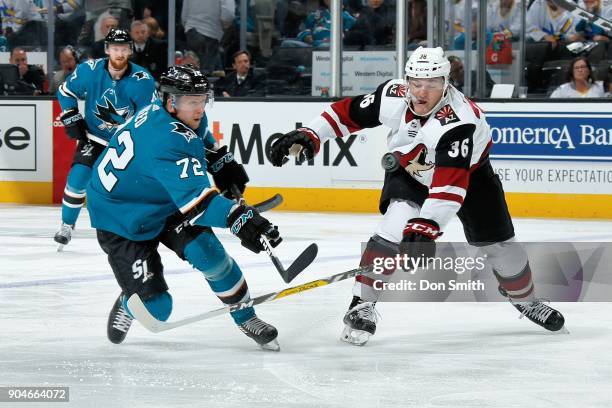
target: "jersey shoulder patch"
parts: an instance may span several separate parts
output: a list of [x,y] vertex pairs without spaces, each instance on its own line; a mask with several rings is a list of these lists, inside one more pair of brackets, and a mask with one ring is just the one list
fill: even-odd
[[454,123],[461,121],[449,103],[441,108],[435,113],[435,117],[440,123],[443,126]]
[[392,83],[391,85],[387,87],[385,94],[385,96],[390,97],[394,97],[405,98],[407,93],[407,88],[405,84],[401,83]]
[[191,140],[197,138],[197,134],[194,131],[184,124],[181,122],[175,121],[170,123],[175,127],[170,131],[176,133],[184,137],[188,144]]
[[150,79],[151,79],[150,75],[147,72],[143,71],[138,71],[132,74],[133,79],[134,77],[138,81],[145,79],[145,80]]

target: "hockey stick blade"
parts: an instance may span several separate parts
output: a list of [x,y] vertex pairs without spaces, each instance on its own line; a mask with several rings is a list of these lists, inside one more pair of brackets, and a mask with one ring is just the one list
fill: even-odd
[[169,330],[196,322],[212,318],[226,313],[243,309],[264,303],[271,302],[289,296],[298,294],[334,283],[348,279],[357,275],[368,274],[372,274],[373,268],[371,265],[347,271],[292,287],[259,296],[245,302],[234,304],[199,314],[174,321],[161,321],[152,316],[137,294],[133,294],[128,300],[128,307],[130,312],[139,323],[148,330],[155,333]]
[[261,236],[261,243],[271,259],[273,264],[286,284],[289,283],[313,262],[318,253],[318,246],[314,243],[310,244],[292,263],[286,270],[281,262],[275,254],[269,241],[266,236]]
[[274,196],[270,198],[259,203],[253,205],[253,206],[259,213],[269,211],[277,207],[283,203],[283,197],[279,194],[275,194]]
[[303,251],[287,269],[283,278],[286,283],[289,283],[312,263],[316,257],[318,253],[318,247],[316,243],[312,243]]

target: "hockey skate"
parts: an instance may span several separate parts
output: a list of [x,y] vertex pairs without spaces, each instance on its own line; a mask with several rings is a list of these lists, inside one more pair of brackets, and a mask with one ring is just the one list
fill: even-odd
[[280,351],[280,347],[278,342],[276,339],[278,335],[277,329],[273,326],[263,321],[256,316],[254,316],[249,319],[238,326],[239,329],[245,334],[259,344],[262,349],[273,351]]
[[56,233],[54,237],[54,241],[59,244],[58,252],[61,252],[64,246],[70,242],[72,234],[72,230],[74,229],[74,225],[67,224],[62,222],[60,229]]
[[369,340],[370,336],[374,335],[376,330],[376,325],[380,316],[375,309],[375,303],[371,302],[363,302],[357,304],[348,310],[343,319],[345,327],[341,335],[341,340],[351,344],[362,346]]
[[108,338],[112,343],[117,344],[123,342],[132,323],[133,319],[127,312],[124,307],[122,301],[123,296],[121,293],[115,302],[109,315],[107,325],[107,334]]
[[532,301],[524,302],[519,302],[511,299],[510,302],[521,314],[520,319],[524,316],[528,318],[529,320],[550,331],[557,332],[555,331],[568,332],[564,325],[564,318],[562,314],[546,304],[540,299],[536,299]]

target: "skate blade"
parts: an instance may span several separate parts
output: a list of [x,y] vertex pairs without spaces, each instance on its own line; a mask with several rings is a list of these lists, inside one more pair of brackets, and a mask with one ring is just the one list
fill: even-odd
[[65,245],[63,244],[58,244],[57,252],[63,252],[63,249]]
[[261,349],[267,351],[272,351],[276,352],[280,351],[280,346],[277,340],[275,339],[265,344],[260,344]]
[[570,332],[565,325],[562,328],[552,333],[561,334],[570,334]]
[[361,346],[365,345],[371,336],[371,334],[365,331],[352,329],[349,327],[345,327],[341,335],[341,340],[350,344]]

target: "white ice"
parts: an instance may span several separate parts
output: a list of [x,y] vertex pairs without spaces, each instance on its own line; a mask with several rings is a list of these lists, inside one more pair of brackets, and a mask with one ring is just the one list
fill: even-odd
[[[565,315],[570,334],[551,334],[523,318],[507,303],[384,303],[377,306],[382,316],[377,333],[364,348],[340,342],[341,320],[351,298],[351,279],[259,306],[258,315],[278,327],[281,353],[264,352],[237,330],[227,315],[158,334],[149,333],[135,322],[124,344],[114,346],[106,338],[106,318],[119,290],[84,210],[72,242],[59,254],[52,237],[59,223],[60,207],[0,205],[0,386],[70,386],[70,403],[51,406],[98,407],[331,407],[516,407],[521,408],[612,407],[612,303],[555,303]],[[269,217],[279,225],[285,241],[277,251],[286,263],[311,241],[320,245],[319,259],[291,284],[300,283],[354,268],[358,262],[361,241],[367,241],[380,217],[375,215],[272,212]],[[171,320],[220,306],[200,274],[164,248],[162,255],[175,306]],[[612,241],[612,222],[516,219],[517,238],[527,241]],[[250,254],[226,231],[218,232],[228,251],[242,267],[254,296],[286,287],[265,255]],[[459,223],[453,220],[444,239],[464,240]],[[45,405],[0,403],[0,407]]]

